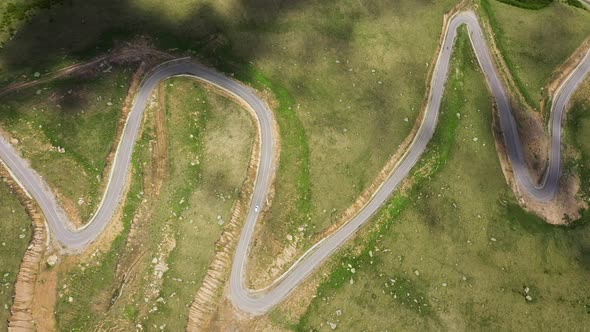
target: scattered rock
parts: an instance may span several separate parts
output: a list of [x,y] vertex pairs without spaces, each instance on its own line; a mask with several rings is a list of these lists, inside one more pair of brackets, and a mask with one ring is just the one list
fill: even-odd
[[337,325],[337,324],[330,322],[328,322],[328,324],[332,330],[336,329]]
[[164,273],[169,269],[167,264],[163,261],[161,261],[155,266],[154,271],[154,273],[158,279],[161,279]]
[[526,301],[530,302],[531,301],[534,299],[529,295],[526,295],[525,297]]
[[72,303],[74,299],[72,299],[74,298],[70,296],[69,298],[68,296],[68,302],[71,303]]
[[336,316],[341,316],[342,312],[339,308],[337,311],[336,309]]
[[497,238],[492,237],[489,239],[494,242],[498,241],[495,239]]
[[34,77],[37,77],[35,78],[40,77],[40,73],[39,72],[35,72],[34,75]]
[[15,138],[11,138],[13,139],[10,139],[10,143],[13,145],[17,145],[19,144],[19,140]]
[[289,234],[286,236],[286,237],[288,241],[292,241],[293,240],[293,236]]
[[445,282],[443,282],[442,285],[443,287],[447,287],[447,283]]
[[50,255],[47,259],[47,265],[51,267],[52,267],[57,263],[58,259],[57,255]]
[[416,276],[419,276],[420,274],[418,270],[415,270],[414,272]]
[[476,142],[478,141],[478,137],[473,137],[473,141]]
[[403,120],[405,122],[409,122],[409,120],[406,116]]

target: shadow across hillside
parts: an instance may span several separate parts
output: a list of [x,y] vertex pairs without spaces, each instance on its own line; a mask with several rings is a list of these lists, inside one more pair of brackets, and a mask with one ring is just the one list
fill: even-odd
[[[82,62],[139,38],[146,39],[157,48],[170,51],[178,55],[192,55],[222,70],[234,72],[240,70],[243,64],[254,60],[263,49],[254,41],[246,55],[234,56],[230,39],[231,32],[242,28],[255,29],[272,26],[274,22],[289,11],[303,5],[303,1],[243,0],[221,0],[213,5],[206,1],[194,0],[179,4],[146,0],[9,0],[8,8],[0,18],[0,29],[14,33],[13,37],[6,41],[0,50],[0,86],[5,86],[15,82],[32,79],[35,72],[43,74],[72,62]],[[66,113],[86,107],[90,101],[81,96],[72,97],[68,93],[73,81],[85,82],[84,77],[55,81],[51,86],[54,96],[62,96],[60,111]],[[12,99],[18,96],[8,94],[0,99]],[[9,111],[4,109],[0,117],[10,116]]]
[[[159,3],[155,1],[109,0],[33,0],[33,5],[10,11],[11,15],[25,18],[15,27],[16,33],[12,39],[6,42],[0,54],[3,70],[2,76],[6,78],[15,74],[35,71],[43,71],[67,58],[76,60],[85,59],[106,51],[116,45],[140,36],[148,37],[157,46],[164,49],[187,50],[214,60],[222,50],[215,49],[229,46],[217,41],[226,34],[229,26],[242,23],[253,24],[269,24],[291,9],[303,5],[303,1],[244,0],[229,1],[221,0],[227,9],[222,12],[205,2],[194,1],[194,5],[182,5],[187,8],[174,8],[181,5],[173,2]],[[256,57],[257,44],[252,44],[250,56]],[[215,47],[208,47],[213,42],[217,42]],[[199,52],[205,48],[206,52]]]

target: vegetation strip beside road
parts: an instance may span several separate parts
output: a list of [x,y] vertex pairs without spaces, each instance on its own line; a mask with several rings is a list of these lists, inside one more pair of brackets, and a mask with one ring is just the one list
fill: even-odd
[[[7,322],[10,315],[11,304],[15,295],[15,284],[17,280],[17,275],[26,250],[31,238],[32,229],[31,222],[24,208],[23,209],[25,194],[20,195],[17,189],[21,190],[16,183],[9,178],[9,173],[0,165],[0,258],[0,321]],[[0,331],[4,331],[6,324],[0,327]]]

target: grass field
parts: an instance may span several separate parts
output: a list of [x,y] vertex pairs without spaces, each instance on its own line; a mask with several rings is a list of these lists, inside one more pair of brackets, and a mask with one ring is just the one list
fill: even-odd
[[[25,158],[30,161],[33,168],[43,176],[50,186],[59,194],[69,210],[76,214],[81,222],[87,222],[94,211],[101,196],[99,191],[107,156],[112,146],[122,106],[129,87],[132,70],[119,67],[106,72],[107,68],[103,68],[96,73],[79,77],[63,79],[6,95],[1,99],[0,112],[0,127],[19,141],[17,147]],[[62,154],[57,148],[65,149]]]
[[545,8],[538,10],[529,10],[508,5],[495,0],[482,0],[483,7],[489,9],[487,12],[493,27],[498,47],[503,55],[520,91],[531,106],[538,109],[540,102],[544,97],[543,89],[549,81],[552,72],[578,48],[584,40],[590,36],[590,11],[575,7],[560,1],[554,1]]
[[[365,189],[408,134],[424,98],[426,76],[438,42],[444,13],[457,1],[344,1],[336,4],[319,1],[279,2],[227,0],[213,2],[194,0],[179,1],[166,5],[154,0],[94,1],[70,0],[45,8],[34,8],[23,18],[11,23],[17,33],[0,52],[0,79],[9,82],[22,73],[28,76],[71,62],[86,59],[141,34],[150,37],[154,45],[192,54],[261,90],[270,90],[276,102],[275,108],[281,136],[281,158],[276,184],[276,196],[252,252],[254,270],[265,272],[287,243],[287,235],[293,235],[300,251],[310,245],[321,230],[338,220],[340,214]],[[126,326],[140,322],[153,329],[166,322],[168,328],[176,330],[185,323],[185,307],[191,300],[221,229],[215,222],[199,228],[189,222],[227,216],[240,175],[241,158],[252,142],[246,128],[216,127],[215,113],[219,107],[236,108],[183,81],[175,81],[168,91],[185,97],[169,101],[184,110],[198,97],[218,105],[195,117],[197,124],[209,129],[191,135],[203,138],[197,150],[185,150],[184,142],[173,144],[189,123],[167,117],[172,123],[169,177],[160,196],[143,205],[138,197],[146,180],[137,174],[127,205],[125,224],[129,225],[136,208],[149,216],[137,241],[144,246],[127,248],[125,230],[106,255],[95,258],[96,267],[73,270],[62,279],[74,296],[62,296],[58,306],[59,329],[87,329],[106,316]],[[74,101],[69,112],[49,112],[52,89],[24,92],[0,111],[11,116],[0,120],[2,128],[24,134],[21,147],[35,146],[27,156],[53,186],[76,206],[80,197],[85,198],[79,214],[88,216],[96,202],[100,169],[112,141],[118,98],[112,98],[108,113],[98,112],[108,100],[94,101],[95,96],[117,96],[130,78],[117,71],[85,89],[87,106]],[[526,98],[536,107],[551,72],[574,50],[589,32],[587,13],[558,1],[539,11],[524,10],[489,0],[495,20],[499,44]],[[448,96],[449,107],[464,107],[466,116],[457,121],[479,128],[478,153],[485,154],[489,164],[475,176],[488,180],[487,172],[497,172],[495,179],[482,183],[465,182],[451,190],[473,193],[475,187],[488,184],[496,188],[476,203],[453,202],[464,209],[460,217],[498,201],[500,196],[512,197],[498,168],[489,132],[489,102],[483,88],[464,92],[464,96],[478,95],[467,104],[480,109],[485,122],[477,122],[458,96]],[[444,233],[438,238],[416,219],[431,220],[436,225],[455,219],[447,199],[424,210],[404,209],[404,218],[416,221],[405,226],[408,233],[417,222],[425,233],[423,241],[455,240],[459,234]],[[222,146],[237,150],[223,157],[223,163],[208,155],[206,136],[223,128],[237,132],[232,140],[218,139]],[[159,252],[165,252],[169,269],[157,294],[142,288],[153,273],[152,261]],[[196,168],[216,180],[193,179],[197,186],[176,179],[177,174],[197,174],[184,168],[190,154],[212,159]],[[132,297],[126,290],[119,294],[122,283],[116,266],[135,263],[137,250],[145,254],[134,268],[138,276],[131,284],[137,291]],[[499,205],[483,220],[505,220],[504,214],[520,213],[518,209]],[[145,174],[149,169],[149,155],[138,153],[134,172]],[[323,308],[316,302],[319,312],[310,315],[300,324],[317,327]],[[154,138],[148,126],[138,149],[147,149]],[[67,152],[59,155],[47,149],[59,143]],[[480,269],[481,261],[465,256],[474,269]],[[455,130],[471,144],[473,138],[459,127]],[[440,134],[449,145],[455,129]],[[472,71],[464,79],[479,82],[478,75]],[[483,236],[474,229],[466,229],[466,236]],[[438,216],[433,210],[442,206],[447,215]],[[199,207],[200,197],[208,202],[206,210]],[[231,154],[238,156],[236,164],[227,163]],[[531,249],[540,246],[529,235]],[[46,112],[30,111],[39,104]],[[465,155],[452,160],[465,164]],[[427,253],[427,246],[413,254]],[[481,260],[494,260],[490,253]],[[235,123],[246,123],[242,115]],[[67,185],[75,177],[77,186]],[[87,110],[84,115],[76,113],[82,108]],[[458,164],[454,169],[473,165]],[[99,151],[86,148],[99,145]],[[226,188],[216,193],[213,187]],[[114,294],[117,301],[109,306]],[[90,131],[97,135],[80,135]],[[449,180],[456,174],[445,174]],[[61,95],[69,88],[60,88]]]
[[[229,71],[242,71],[248,61],[273,84],[273,91],[283,106],[279,121],[282,126],[282,155],[275,201],[260,240],[270,245],[257,255],[266,258],[274,256],[282,249],[285,236],[293,234],[302,239],[301,247],[309,246],[308,239],[338,219],[339,215],[373,179],[388,157],[408,134],[423,98],[427,64],[432,59],[441,28],[442,14],[455,3],[451,0],[432,3],[405,1],[393,3],[380,1],[364,4],[350,1],[333,6],[319,1],[270,3],[242,1],[221,1],[214,3],[199,1],[186,1],[164,6],[152,0],[132,1],[105,1],[98,3],[83,1],[55,2],[49,9],[33,8],[23,19],[11,23],[18,32],[14,38],[6,43],[0,58],[5,78],[58,66],[65,62],[93,55],[112,46],[112,40],[128,40],[139,33],[152,36],[159,46],[186,49]],[[326,45],[311,52],[309,43]],[[47,44],[40,40],[53,40]]]
[[[373,180],[386,161],[408,134],[423,100],[428,66],[434,55],[442,26],[442,15],[456,3],[451,0],[429,2],[405,0],[396,2],[374,1],[369,4],[352,1],[330,4],[321,1],[281,2],[274,3],[232,0],[209,2],[195,0],[178,2],[165,6],[154,0],[92,2],[73,0],[54,5],[49,9],[35,9],[33,15],[20,23],[16,36],[5,45],[0,57],[4,78],[54,67],[78,59],[87,58],[111,47],[118,41],[129,40],[139,34],[151,36],[157,46],[185,50],[224,70],[237,73],[246,71],[251,83],[269,87],[282,106],[277,111],[282,136],[281,165],[278,174],[275,200],[257,243],[268,244],[254,248],[252,254],[262,259],[253,266],[264,270],[283,248],[285,236],[292,235],[298,238],[298,248],[306,248],[317,234],[337,220],[339,216]],[[270,84],[259,83],[261,77]]]
[[[279,123],[282,136],[281,158],[291,158],[286,167],[279,168],[275,200],[251,255],[253,268],[264,272],[278,254],[289,242],[284,241],[290,234],[301,249],[305,248],[317,239],[312,237],[339,219],[340,215],[373,180],[385,162],[409,133],[424,96],[427,65],[433,58],[442,24],[442,15],[453,2],[422,3],[402,1],[395,4],[374,1],[371,5],[349,2],[336,6],[338,15],[327,15],[335,9],[326,4],[314,4],[295,9],[274,24],[250,22],[229,39],[245,41],[234,44],[234,52],[244,58],[258,57],[252,64],[263,73],[268,81],[280,86],[288,92],[287,101],[302,125],[302,133],[296,136],[296,142],[286,141],[282,131],[293,127],[290,123]],[[251,44],[259,45],[266,53],[249,54]],[[310,53],[311,43],[327,46]],[[290,149],[288,145],[309,147],[309,151]],[[328,22],[324,22],[326,17],[334,17]],[[420,39],[420,43],[411,42]]]
[[[586,202],[590,203],[590,79],[587,78],[585,82],[581,84],[578,90],[574,95],[569,114],[567,116],[565,141],[577,151],[577,155],[569,161],[566,161],[566,168],[572,166],[580,178],[580,195]],[[583,215],[590,220],[590,210],[588,210]]]
[[[574,104],[571,117],[573,121],[575,121],[574,135],[576,138],[576,142],[580,151],[584,154],[590,156],[590,100],[579,98]],[[586,96],[590,94],[590,81],[587,80],[586,84],[583,87]]]
[[76,257],[71,259],[77,264],[69,270],[61,271],[57,290],[57,301],[55,311],[55,318],[58,330],[81,331],[87,331],[93,325],[98,323],[104,314],[112,297],[112,290],[116,285],[116,268],[120,255],[124,254],[123,250],[126,246],[127,238],[130,232],[134,216],[137,212],[141,203],[142,193],[145,187],[142,177],[144,166],[149,160],[149,144],[151,137],[149,130],[145,130],[136,143],[132,160],[132,173],[130,185],[122,211],[122,217],[120,221],[124,227],[121,232],[112,242],[110,248],[107,252],[94,254],[90,262],[76,262]]
[[[178,224],[171,227],[176,244],[167,261],[169,269],[165,276],[158,296],[164,300],[158,306],[158,311],[144,317],[142,324],[151,328],[165,324],[170,331],[183,330],[187,320],[188,308],[204,276],[215,249],[215,243],[218,239],[224,223],[229,222],[231,210],[240,193],[240,189],[245,177],[254,137],[254,128],[249,115],[238,106],[225,98],[204,90],[195,83],[186,79],[174,79],[174,88],[168,88],[167,94],[174,102],[169,105],[169,128],[178,128],[185,118],[184,114],[195,109],[193,102],[195,95],[207,105],[202,107],[206,110],[207,121],[202,133],[202,144],[199,156],[201,168],[198,178],[192,183],[188,184],[186,205],[176,207],[178,216]],[[186,163],[182,158],[182,149],[186,149],[185,133],[172,134],[171,130],[171,165]],[[173,203],[181,197],[177,176],[171,172],[169,187],[177,192],[170,196]],[[160,220],[166,219],[161,215]]]
[[533,9],[533,10],[545,8],[553,2],[553,0],[497,0],[499,1],[507,4],[526,9]]
[[[461,34],[453,59],[453,71],[447,86],[440,123],[429,151],[421,165],[435,165],[434,172],[425,171],[415,174],[415,183],[407,196],[395,195],[373,223],[366,235],[356,240],[354,249],[345,250],[336,260],[335,267],[321,285],[307,312],[299,321],[293,319],[288,325],[297,330],[331,330],[330,323],[335,324],[339,330],[417,330],[432,329],[455,330],[484,330],[529,328],[534,329],[577,329],[588,324],[590,308],[588,293],[588,267],[587,248],[590,241],[586,227],[572,229],[552,227],[523,211],[517,204],[501,172],[491,132],[491,104],[480,73],[475,70],[476,64],[465,35]],[[525,287],[532,300],[525,300]]]
[[[187,320],[188,308],[202,280],[215,249],[215,243],[230,215],[231,209],[240,192],[252,148],[254,131],[249,115],[234,103],[204,89],[193,81],[183,78],[167,80],[165,89],[168,154],[167,171],[160,193],[148,194],[148,186],[155,181],[150,175],[149,148],[154,139],[153,114],[150,115],[136,152],[140,156],[136,163],[136,176],[143,186],[132,188],[129,197],[141,197],[135,212],[130,208],[125,220],[137,212],[133,234],[124,233],[108,253],[96,259],[99,267],[82,270],[77,267],[62,277],[62,284],[68,285],[68,293],[59,301],[57,319],[61,330],[85,330],[99,326],[103,328],[115,327],[133,329],[138,323],[150,330],[163,326],[170,331],[183,330]],[[118,276],[129,275],[124,283]],[[76,300],[70,304],[69,296]],[[158,271],[164,272],[161,276],[157,276]]]
[[14,288],[14,284],[22,258],[30,240],[31,234],[31,222],[24,209],[9,189],[4,183],[0,183],[0,331],[6,331],[7,327],[6,322],[10,314],[9,309],[12,303],[12,299]]

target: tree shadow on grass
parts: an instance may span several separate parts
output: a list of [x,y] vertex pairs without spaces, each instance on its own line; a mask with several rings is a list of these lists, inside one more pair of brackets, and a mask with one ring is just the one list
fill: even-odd
[[[2,76],[12,73],[19,73],[44,70],[62,62],[66,58],[78,60],[86,59],[106,51],[120,43],[132,40],[138,36],[148,36],[159,48],[183,51],[192,51],[197,53],[218,36],[226,34],[230,26],[246,21],[252,24],[268,24],[280,17],[282,13],[303,4],[303,1],[240,0],[233,2],[227,2],[232,9],[223,13],[209,4],[196,2],[187,13],[164,14],[162,8],[168,6],[174,9],[174,3],[148,5],[129,0],[36,0],[35,3],[42,4],[20,13],[19,17],[24,18],[16,30],[15,36],[5,44],[0,54],[3,70]],[[255,57],[257,45],[253,43],[251,55]],[[206,52],[204,56],[215,57],[216,52]]]
[[[233,55],[229,34],[241,27],[272,26],[273,22],[292,9],[302,5],[304,1],[240,0],[221,0],[223,5],[212,5],[204,1],[195,0],[193,5],[162,3],[156,1],[108,0],[8,0],[12,10],[5,10],[0,29],[6,30],[14,28],[14,36],[5,42],[0,50],[0,85],[4,86],[14,82],[32,79],[33,72],[45,73],[73,62],[81,62],[105,53],[114,48],[139,38],[147,38],[156,48],[173,51],[177,55],[193,55],[219,69],[232,72],[240,69],[242,65],[254,60],[263,49],[253,41],[247,54],[237,57]],[[56,96],[62,96],[60,112],[68,113],[86,107],[89,102],[82,96],[69,94],[71,80],[85,82],[84,76],[53,82],[51,88]],[[1,98],[13,99],[16,95],[10,94]],[[17,21],[12,27],[6,24]],[[185,10],[176,6],[190,8]],[[224,7],[230,8],[221,12]]]

